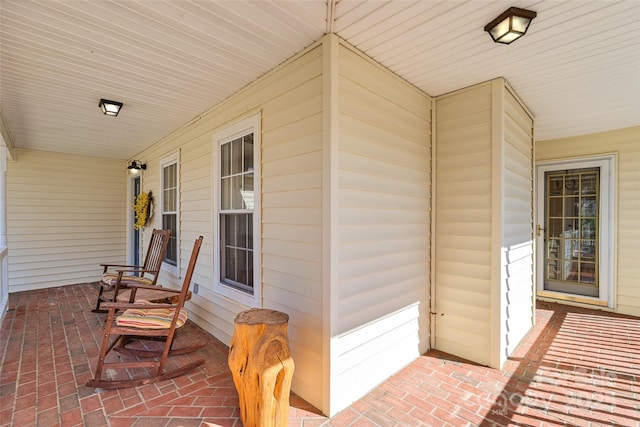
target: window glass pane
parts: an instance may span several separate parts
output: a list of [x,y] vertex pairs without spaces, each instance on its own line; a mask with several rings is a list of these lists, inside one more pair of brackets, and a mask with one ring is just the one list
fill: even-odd
[[584,261],[592,261],[595,256],[595,240],[582,240],[580,246],[580,259]]
[[221,233],[221,244],[224,258],[221,263],[222,270],[221,277],[227,284],[231,284],[245,290],[253,286],[253,267],[252,263],[253,255],[251,249],[253,245],[252,220],[252,214],[236,213],[238,214],[226,214],[220,215]]
[[171,210],[175,212],[178,210],[178,205],[177,207],[178,199],[178,195],[177,191],[178,191],[176,187],[174,187],[171,192]]
[[226,246],[236,246],[236,215],[222,215],[221,219],[223,222],[222,230],[223,228],[224,244]]
[[169,166],[170,178],[170,186],[174,188],[177,187],[177,164],[173,164]]
[[566,238],[577,237],[577,220],[575,219],[565,219],[564,224],[564,230],[563,234],[565,239]]
[[550,279],[559,279],[559,261],[555,260],[549,260],[547,266],[547,278]]
[[575,239],[569,239],[565,240],[565,246],[566,248],[570,248],[569,250],[565,251],[565,259],[577,259],[579,256],[579,240]]
[[581,187],[581,194],[586,195],[595,195],[597,192],[597,173],[585,173],[582,178]]
[[563,194],[563,179],[560,175],[559,177],[552,177],[549,179],[548,194],[550,196],[562,196]]
[[236,244],[238,247],[245,248],[247,247],[247,236],[246,229],[247,215],[237,215],[237,221],[235,231],[237,237]]
[[231,201],[231,177],[222,178],[221,183],[221,210],[228,210],[232,208]]
[[228,247],[224,249],[225,255],[225,267],[222,272],[223,273],[221,279],[226,282],[231,281],[235,282],[236,280],[235,263],[236,265],[236,252],[235,248],[230,248]]
[[244,174],[243,181],[242,200],[243,204],[242,208],[245,209],[253,210],[254,206],[254,180],[253,173]]
[[253,288],[254,283],[253,282],[253,251],[248,251],[247,254],[247,285]]
[[221,164],[221,176],[224,177],[230,175],[230,168],[231,162],[230,164],[231,152],[231,143],[226,143],[221,146],[220,158]]
[[584,262],[580,264],[580,275],[579,282],[587,284],[596,284],[595,276],[596,277],[595,271],[596,273],[595,263],[589,262]]
[[166,262],[172,265],[177,265],[177,239],[176,235],[177,227],[177,214],[162,214],[163,229],[167,229],[171,230],[169,242],[167,248],[165,259]]
[[577,281],[578,262],[574,261],[566,260],[564,262],[564,268],[563,275],[561,279],[567,281]]
[[165,212],[171,210],[169,207],[170,206],[169,197],[170,190],[166,189],[164,189],[163,192],[163,199],[162,197],[163,202],[162,211]]
[[582,196],[581,199],[581,217],[595,217],[596,215],[597,205],[596,196]]
[[562,198],[558,198],[554,197],[549,199],[548,208],[548,215],[550,218],[553,217],[561,217],[562,215],[562,209],[563,203],[562,205],[563,200]]
[[578,197],[567,197],[563,200],[565,200],[564,207],[564,215],[567,217],[573,217],[578,216]]
[[236,281],[243,284],[247,284],[247,279],[246,256],[246,250],[236,250],[236,260],[237,264],[236,268],[237,274]]
[[249,214],[245,217],[247,217],[247,223],[246,221],[247,229],[247,248],[252,249],[253,249],[253,214]]
[[586,219],[581,221],[580,237],[583,239],[596,239],[596,228],[595,219]]
[[563,229],[562,227],[562,223],[563,223],[562,219],[550,219],[548,225],[548,230],[547,232],[549,237],[560,237],[562,234]]
[[176,165],[175,163],[164,167],[164,178],[163,183],[165,188],[172,188],[176,186],[176,173],[177,163]]
[[233,176],[231,179],[231,209],[243,209],[243,203],[241,190],[242,186],[242,176]]
[[252,172],[254,168],[254,163],[253,156],[254,158],[253,150],[254,152],[253,141],[253,134],[250,134],[244,137],[243,170],[245,172]]
[[237,174],[242,172],[243,148],[243,138],[239,138],[231,142],[232,147],[231,150],[231,174]]
[[175,188],[165,189],[163,198],[164,204],[163,209],[164,213],[169,211],[174,212],[176,211],[177,199],[177,189]]
[[170,182],[169,178],[170,176],[169,171],[170,167],[168,166],[163,168],[163,188],[167,188],[170,187]]
[[571,195],[578,194],[579,192],[579,176],[575,175],[571,175],[573,176],[566,176],[565,179],[565,195]]
[[560,248],[561,244],[561,240],[559,239],[550,239],[548,246],[548,252],[547,257],[550,259],[557,259],[561,256],[561,252]]

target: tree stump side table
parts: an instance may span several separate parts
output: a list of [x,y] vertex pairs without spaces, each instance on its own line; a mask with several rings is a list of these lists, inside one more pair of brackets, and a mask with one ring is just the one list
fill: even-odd
[[289,407],[289,396],[294,367],[289,347],[287,329],[289,316],[284,313],[267,309],[252,309],[239,313],[234,320],[235,326],[229,352],[228,363],[239,397],[240,417],[244,427],[286,427],[288,423]]

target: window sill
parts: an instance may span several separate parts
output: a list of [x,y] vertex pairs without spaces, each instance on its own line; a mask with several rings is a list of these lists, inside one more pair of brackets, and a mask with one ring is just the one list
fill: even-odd
[[214,292],[224,296],[246,306],[250,308],[260,308],[260,306],[255,295],[251,295],[247,293],[222,283],[216,283],[214,286]]

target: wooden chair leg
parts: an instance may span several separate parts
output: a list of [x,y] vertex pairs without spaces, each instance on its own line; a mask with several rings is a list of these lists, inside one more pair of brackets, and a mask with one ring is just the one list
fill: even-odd
[[101,301],[102,296],[104,291],[104,287],[101,285],[99,285],[99,291],[95,308],[92,310],[91,311],[95,313],[105,313],[108,311],[100,309]]
[[109,343],[110,333],[114,318],[115,314],[115,310],[110,310],[107,320],[105,324],[102,343],[98,361],[96,365],[96,370],[94,374],[95,381],[99,381],[101,377],[105,359],[107,355],[118,341],[124,337],[117,337],[110,346]]

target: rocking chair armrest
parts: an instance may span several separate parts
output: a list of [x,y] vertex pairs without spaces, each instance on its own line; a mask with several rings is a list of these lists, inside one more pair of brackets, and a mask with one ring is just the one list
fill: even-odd
[[113,264],[101,263],[100,266],[115,267],[137,268],[143,267],[139,265],[135,265],[117,264]]
[[166,288],[159,285],[151,285],[134,283],[128,285],[128,288],[147,289],[155,291],[159,291],[163,292],[179,294],[182,291],[179,289]]
[[133,265],[115,264],[100,264],[100,266],[102,266],[106,268],[110,267],[129,268],[134,268],[134,269],[138,268],[142,268],[144,266],[137,265]]
[[136,265],[132,265],[114,264],[110,264],[100,263],[102,264],[98,264],[102,267],[104,267],[104,269],[103,273],[106,273],[109,268],[111,267],[128,268],[132,268],[136,269],[138,268],[142,268],[142,266]]
[[157,303],[149,304],[126,303],[110,302],[105,302],[100,305],[103,307],[110,310],[142,309],[169,308],[174,308],[177,306],[174,304],[155,304]]
[[121,275],[125,275],[125,273],[150,273],[154,274],[158,273],[154,270],[152,270],[141,268],[134,268],[130,269],[127,269],[115,270],[115,273],[119,273]]

